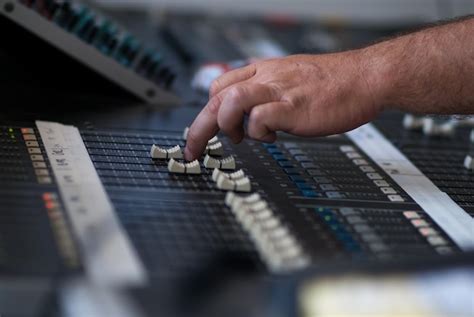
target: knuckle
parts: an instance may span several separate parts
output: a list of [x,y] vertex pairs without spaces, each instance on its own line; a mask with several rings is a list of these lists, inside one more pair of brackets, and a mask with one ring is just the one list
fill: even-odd
[[219,95],[215,95],[215,96],[211,98],[211,99],[208,103],[205,109],[206,109],[207,112],[212,115],[216,115],[219,111],[220,106],[222,102],[222,97]]
[[210,88],[210,95],[213,96],[217,94],[221,89],[221,85],[219,79],[216,79],[212,81]]
[[246,88],[241,85],[236,85],[232,87],[231,87],[228,92],[228,95],[231,100],[236,101],[241,100],[246,94]]

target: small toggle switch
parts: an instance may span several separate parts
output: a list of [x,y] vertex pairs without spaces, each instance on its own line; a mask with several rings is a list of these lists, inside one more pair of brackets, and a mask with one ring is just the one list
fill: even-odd
[[168,163],[168,169],[170,173],[185,174],[201,174],[201,170],[199,162],[196,160],[192,162],[188,163],[181,163],[171,158],[169,162]]
[[150,154],[153,159],[168,159],[172,158],[177,159],[182,159],[183,157],[182,151],[180,146],[178,144],[174,147],[167,149],[162,148],[154,144],[153,144],[150,151]]
[[214,169],[216,168],[226,170],[235,170],[236,166],[233,156],[230,156],[221,160],[219,160],[208,155],[204,158],[204,166],[209,169]]

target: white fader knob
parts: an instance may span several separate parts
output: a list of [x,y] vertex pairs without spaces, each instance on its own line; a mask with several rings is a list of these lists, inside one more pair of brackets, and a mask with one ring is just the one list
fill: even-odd
[[182,151],[180,146],[178,145],[169,149],[164,149],[154,144],[153,144],[150,151],[150,154],[153,159],[168,159],[172,158],[177,159],[182,159],[183,157]]
[[434,118],[424,118],[423,121],[423,132],[425,135],[434,136],[449,136],[453,135],[455,131],[456,125],[453,121],[447,121],[443,123],[437,123]]
[[218,178],[217,183],[217,187],[220,189],[229,191],[244,192],[250,192],[251,190],[251,185],[250,181],[248,177],[244,177],[236,180],[233,180],[223,175],[222,175]]
[[211,155],[216,156],[220,156],[224,155],[224,151],[222,143],[218,141],[219,142],[211,143],[213,144],[208,144],[205,150],[205,153]]
[[204,166],[209,169],[214,169],[216,168],[226,170],[235,170],[236,167],[235,160],[232,155],[230,156],[221,160],[216,159],[208,155],[207,154],[204,160]]
[[464,163],[464,167],[469,170],[474,170],[474,159],[473,154],[468,154],[465,158]]
[[199,162],[196,160],[192,162],[188,163],[184,163],[184,164],[177,161],[172,158],[169,162],[168,164],[168,168],[169,172],[173,173],[184,174],[201,174],[201,170]]
[[406,114],[404,117],[403,121],[403,125],[405,129],[410,130],[418,130],[422,129],[423,125],[423,117],[410,114]]
[[217,168],[215,168],[213,172],[212,177],[213,181],[217,182],[218,178],[221,176],[227,177],[228,178],[232,180],[236,180],[245,177],[245,174],[242,169],[238,171],[230,174],[222,171]]
[[189,131],[189,127],[186,127],[183,132],[182,138],[183,140],[187,140],[188,135]]

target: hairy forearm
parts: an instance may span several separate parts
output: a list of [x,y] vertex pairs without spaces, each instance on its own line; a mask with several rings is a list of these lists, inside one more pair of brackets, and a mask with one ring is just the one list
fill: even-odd
[[366,76],[374,101],[384,109],[388,108],[417,113],[434,113],[459,114],[474,113],[474,17],[434,27],[377,44],[362,50],[365,61]]

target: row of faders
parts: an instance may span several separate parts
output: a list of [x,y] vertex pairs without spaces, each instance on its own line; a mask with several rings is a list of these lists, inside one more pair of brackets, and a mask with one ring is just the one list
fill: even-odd
[[[216,184],[217,188],[226,191],[247,192],[251,192],[251,183],[249,179],[242,170],[234,173],[227,173],[223,171],[234,171],[236,168],[236,163],[233,156],[221,158],[224,153],[222,144],[217,137],[213,137],[208,143],[203,164],[204,169],[213,169],[212,178]],[[197,159],[192,162],[180,162],[179,160],[183,159],[183,151],[179,145],[169,148],[163,148],[153,143],[150,152],[151,159],[168,160],[168,172],[178,174],[198,175],[202,173],[201,164]],[[187,139],[189,128],[186,128],[183,134],[183,140]]]
[[0,0],[2,7],[1,13],[54,46],[120,86],[143,100],[153,103],[167,103],[176,102],[177,98],[170,92],[171,87],[175,78],[175,74],[165,62],[163,55],[155,49],[144,45],[140,40],[131,34],[127,30],[96,10],[75,0]]

